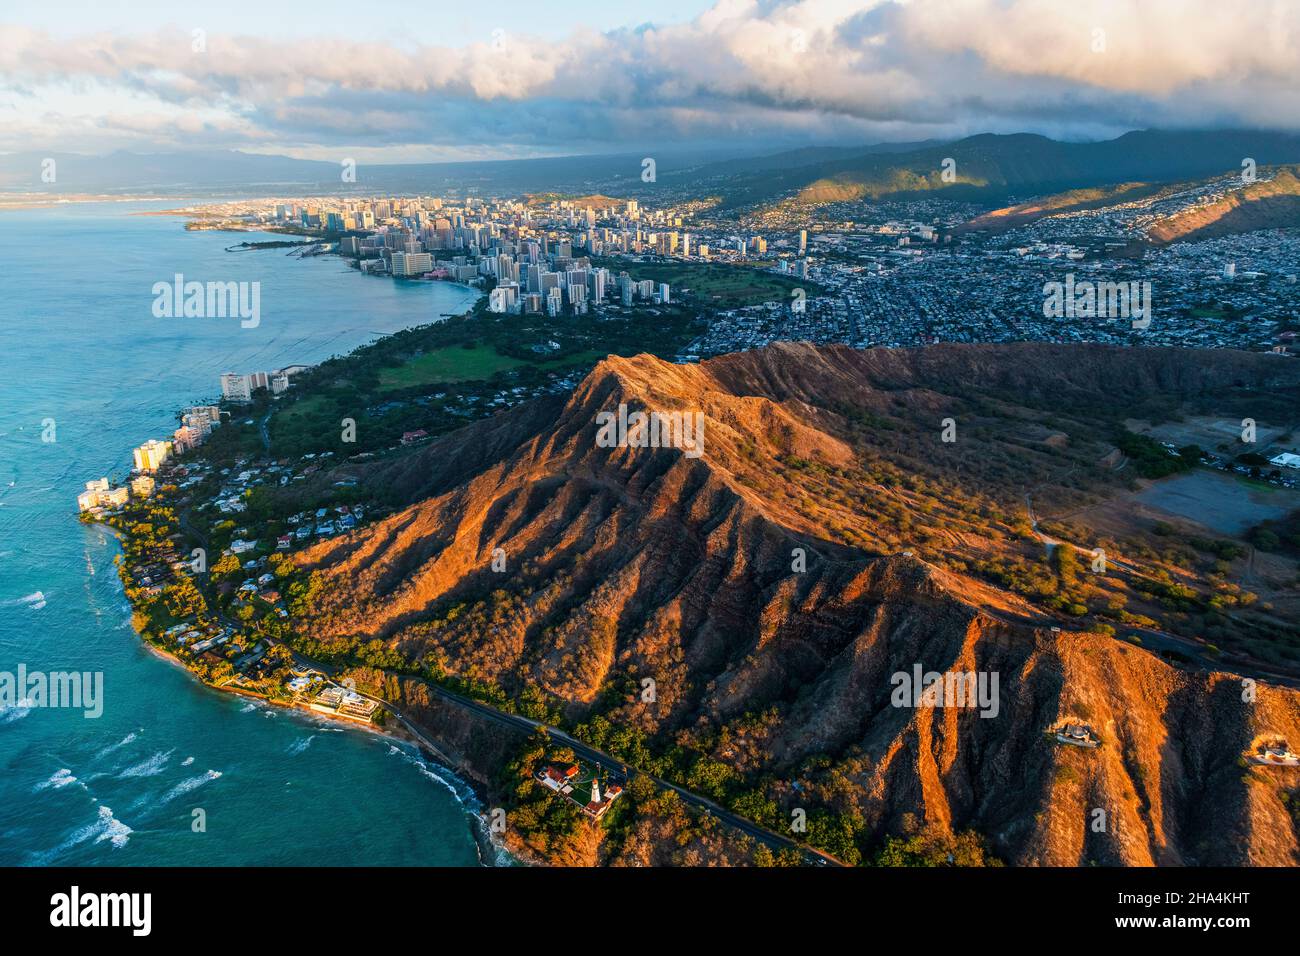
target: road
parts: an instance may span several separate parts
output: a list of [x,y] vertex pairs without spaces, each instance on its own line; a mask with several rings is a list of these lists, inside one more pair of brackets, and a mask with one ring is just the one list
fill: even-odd
[[[828,855],[759,826],[708,799],[670,782],[630,767],[622,761],[538,721],[500,710],[450,691],[426,681],[425,685],[438,697],[498,724],[526,732],[543,730],[552,741],[571,747],[576,755],[630,780],[638,774],[646,776],[659,786],[677,793],[684,801],[775,850],[793,849],[799,852],[811,863],[821,866],[845,866],[841,862]],[[399,720],[401,724],[440,759],[450,762],[436,743],[423,733],[413,721],[391,702],[357,690],[359,694],[383,706]],[[332,669],[303,656],[285,644],[298,667],[332,675]],[[208,548],[208,540],[189,521],[188,511],[178,515],[181,528]],[[220,613],[221,620],[237,627],[243,626]],[[283,643],[268,636],[264,639],[271,645]]]
[[[425,681],[425,686],[438,697],[497,724],[528,733],[540,730],[546,733],[552,742],[571,748],[577,757],[630,780],[639,775],[647,777],[658,786],[675,792],[684,801],[774,850],[794,849],[811,863],[821,866],[845,866],[841,862],[828,855],[764,828],[729,811],[708,799],[670,782],[631,767],[624,762],[539,721],[502,711]],[[429,747],[436,755],[442,756],[436,742],[431,740],[392,702],[357,690],[358,694],[383,706],[399,720],[403,726]],[[295,653],[295,660],[320,669]]]
[[[1195,666],[1207,671],[1221,671],[1241,677],[1249,677],[1280,685],[1300,689],[1300,679],[1288,675],[1256,669],[1247,674],[1232,670],[1222,662],[1208,655],[1203,644],[1196,640],[1149,627],[1125,625],[1125,634],[1139,636],[1143,647],[1157,652],[1166,651],[1179,654]],[[1049,560],[1055,547],[1068,543],[1040,532],[1030,496],[1026,494],[1025,499],[1028,517],[1034,532],[1046,548]],[[1132,576],[1157,581],[1154,576],[1112,555],[1106,555],[1105,560],[1107,564]],[[1083,555],[1091,554],[1090,549],[1070,545]],[[1122,639],[1118,632],[1115,639]]]
[[268,425],[274,410],[270,410],[258,423],[259,433],[265,450],[269,455],[270,449],[270,441]]
[[1026,494],[1025,499],[1027,514],[1033,532],[1045,546],[1047,556],[1050,561],[1055,547],[1062,543],[1059,540],[1047,535],[1043,532],[1039,530],[1037,519],[1032,505],[1032,501],[1030,495]]

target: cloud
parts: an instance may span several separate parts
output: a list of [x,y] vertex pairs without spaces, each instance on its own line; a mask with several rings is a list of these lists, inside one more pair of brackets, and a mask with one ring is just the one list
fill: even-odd
[[1021,129],[1083,138],[1145,126],[1245,125],[1300,129],[1300,99],[1293,94],[1300,67],[1300,3],[1261,0],[1234,10],[1215,0],[887,0],[722,0],[691,22],[605,32],[577,29],[556,42],[498,30],[482,42],[465,46],[391,45],[332,37],[281,39],[215,34],[200,38],[176,27],[129,35],[92,34],[60,39],[19,25],[0,27],[0,149],[212,144],[298,151],[428,147],[436,150],[576,152],[635,146],[734,143],[739,136],[776,143],[913,139]]

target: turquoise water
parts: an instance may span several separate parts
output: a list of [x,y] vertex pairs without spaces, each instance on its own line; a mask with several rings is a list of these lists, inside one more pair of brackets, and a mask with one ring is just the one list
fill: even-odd
[[[103,671],[104,708],[98,720],[67,709],[11,707],[0,712],[0,864],[131,865],[478,865],[474,795],[455,775],[381,736],[203,688],[180,667],[148,651],[129,626],[130,612],[111,562],[119,549],[110,534],[78,523],[74,498],[91,477],[126,475],[133,445],[171,433],[177,408],[219,394],[218,374],[316,362],[382,334],[464,310],[474,294],[450,284],[413,284],[359,276],[332,257],[289,259],[284,250],[226,253],[223,247],[253,236],[184,232],[178,219],[128,215],[163,204],[103,204],[0,213],[0,663],[0,669]],[[261,325],[245,329],[234,319],[157,319],[150,287],[178,272],[188,279],[261,282]],[[44,420],[55,420],[54,442],[41,441]],[[195,809],[204,811],[206,831],[194,832]]]

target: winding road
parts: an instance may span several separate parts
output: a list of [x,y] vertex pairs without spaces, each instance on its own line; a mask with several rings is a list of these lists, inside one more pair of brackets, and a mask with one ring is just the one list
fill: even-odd
[[[503,711],[427,682],[423,684],[439,698],[497,724],[527,733],[543,730],[552,742],[571,748],[578,757],[630,780],[638,775],[647,777],[659,787],[673,791],[684,801],[774,850],[796,850],[810,864],[820,866],[845,866],[842,862],[826,854],[762,827],[724,808],[712,801],[673,783],[629,766],[624,762],[539,721]],[[449,761],[436,742],[432,740],[406,715],[390,701],[356,690],[359,695],[381,705],[440,760]],[[295,662],[318,669],[322,668],[295,653]]]

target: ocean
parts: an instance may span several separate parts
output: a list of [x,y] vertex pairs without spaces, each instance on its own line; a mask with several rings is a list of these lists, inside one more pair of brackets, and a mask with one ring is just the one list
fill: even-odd
[[[340,355],[377,336],[465,310],[476,294],[448,283],[401,283],[358,275],[333,256],[299,259],[283,250],[224,252],[227,245],[279,236],[185,231],[179,217],[132,215],[176,203],[69,204],[54,208],[0,212],[0,656],[0,670],[103,672],[103,716],[87,719],[81,710],[10,706],[0,711],[0,853],[1,865],[480,865],[475,795],[455,774],[385,736],[211,690],[145,646],[131,628],[130,610],[112,562],[119,549],[114,536],[77,520],[75,499],[88,479],[126,476],[134,445],[171,434],[179,407],[218,397],[220,372],[265,370]],[[152,286],[178,273],[188,280],[261,282],[260,324],[246,329],[235,318],[154,318]]]

